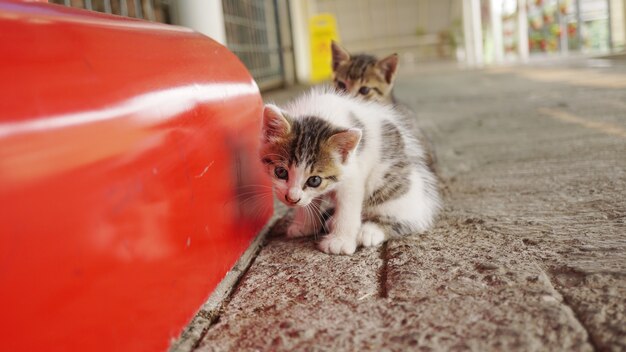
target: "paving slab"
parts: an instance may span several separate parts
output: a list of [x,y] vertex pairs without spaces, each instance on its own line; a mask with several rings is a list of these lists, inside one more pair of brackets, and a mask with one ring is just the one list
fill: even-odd
[[[350,351],[463,350],[486,351],[626,351],[626,134],[626,105],[626,90],[615,87],[615,77],[626,77],[619,68],[591,69],[581,62],[568,68],[579,76],[576,82],[552,71],[563,69],[557,65],[518,69],[461,71],[454,69],[423,70],[400,78],[396,90],[399,99],[416,112],[417,120],[435,145],[446,206],[434,228],[425,234],[392,241],[381,247],[358,250],[353,256],[329,256],[316,250],[313,238],[286,240],[283,236],[288,218],[280,221],[212,325],[197,345],[197,351]],[[290,94],[281,91],[278,102]]]

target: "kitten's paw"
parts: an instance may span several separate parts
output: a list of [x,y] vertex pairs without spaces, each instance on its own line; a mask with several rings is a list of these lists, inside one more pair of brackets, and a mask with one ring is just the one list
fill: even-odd
[[358,243],[366,247],[371,247],[376,246],[384,242],[386,237],[385,234],[379,226],[375,224],[366,222],[362,225],[357,239]]
[[301,224],[293,223],[288,227],[286,234],[287,238],[293,238],[304,237],[310,235],[309,231],[306,231],[305,226],[304,228]]
[[318,246],[320,250],[328,254],[343,254],[350,255],[354,253],[356,249],[357,244],[355,239],[345,237],[334,234],[329,234],[322,239]]

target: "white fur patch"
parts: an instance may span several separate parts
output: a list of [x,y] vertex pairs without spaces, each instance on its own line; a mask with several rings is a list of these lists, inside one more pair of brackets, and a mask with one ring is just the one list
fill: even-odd
[[386,238],[385,234],[381,228],[377,225],[368,221],[367,223],[362,224],[357,240],[359,244],[363,246],[368,247],[376,246],[384,242]]

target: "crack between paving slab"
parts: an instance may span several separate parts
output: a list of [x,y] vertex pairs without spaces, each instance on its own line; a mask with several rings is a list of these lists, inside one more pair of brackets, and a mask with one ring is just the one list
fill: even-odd
[[381,267],[378,275],[379,285],[379,291],[378,293],[380,298],[388,298],[387,285],[387,276],[388,252],[387,254],[388,249],[387,242],[384,242],[380,249],[380,258],[382,261]]
[[[242,263],[237,262],[233,268],[233,270],[238,270],[237,276],[228,286],[223,293],[223,296],[220,302],[210,309],[207,310],[201,309],[194,318],[190,326],[191,327],[196,320],[202,327],[201,331],[197,336],[193,336],[186,338],[193,343],[185,348],[184,340],[180,347],[174,346],[168,351],[172,352],[195,351],[200,345],[203,339],[211,328],[213,326],[219,322],[222,313],[222,309],[229,303],[239,284],[248,270],[255,261],[265,242],[265,236],[258,242],[260,243],[253,244],[254,250],[252,256],[252,258],[246,266],[241,270]],[[183,334],[180,339],[184,339]]]
[[228,305],[230,301],[241,281],[249,269],[254,263],[260,252],[265,245],[267,233],[271,232],[271,229],[265,232],[259,242],[253,245],[254,247],[252,257],[242,270],[239,261],[235,264],[234,268],[237,267],[241,270],[234,281],[230,286],[225,296],[218,306],[209,311],[204,311],[201,313],[208,313],[209,316],[207,325],[203,328],[201,333],[198,338],[191,347],[190,351],[196,350],[200,345],[204,337],[213,326],[219,322],[224,307]]
[[563,298],[563,304],[571,310],[574,317],[579,323],[587,333],[587,341],[592,347],[593,351],[599,351],[603,350],[594,339],[593,335],[587,327],[583,323],[581,314],[574,307],[569,300],[564,294],[559,291],[555,289]]
[[223,309],[227,305],[239,284],[249,269],[255,261],[259,253],[265,245],[268,236],[285,216],[284,212],[280,212],[279,214],[275,214],[252,242],[246,251],[235,264],[231,270],[215,289],[211,295],[188,324],[178,338],[172,342],[168,352],[186,352],[196,350],[212,326],[218,323]]
[[598,351],[602,350],[593,338],[591,333],[587,326],[583,322],[582,318],[579,312],[575,309],[571,303],[563,293],[557,289],[551,278],[548,274],[539,264],[535,263],[545,284],[557,294],[561,299],[561,304],[564,308],[569,310],[571,312],[571,316],[581,327],[585,331],[587,335],[586,341],[592,347],[593,351]]

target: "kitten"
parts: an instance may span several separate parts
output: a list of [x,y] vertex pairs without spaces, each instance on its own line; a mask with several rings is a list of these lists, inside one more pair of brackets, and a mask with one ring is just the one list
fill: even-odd
[[279,200],[288,206],[296,208],[293,222],[287,230],[288,237],[297,237],[320,233],[320,204],[324,197],[329,197],[336,210],[329,222],[329,234],[321,239],[318,247],[328,254],[353,254],[358,246],[375,246],[392,237],[425,231],[431,226],[440,207],[440,201],[435,177],[425,164],[425,156],[422,148],[400,122],[403,116],[390,105],[369,102],[334,91],[314,89],[282,109],[268,103],[264,109],[260,157],[273,182],[274,190]]
[[403,118],[402,122],[405,126],[421,144],[425,150],[426,162],[429,168],[434,171],[436,162],[436,155],[431,141],[418,127],[414,112],[406,106],[397,102],[392,90],[398,68],[398,54],[393,54],[381,60],[377,60],[374,56],[364,54],[350,55],[347,51],[334,41],[331,42],[332,58],[333,80],[335,88],[340,91],[345,91],[349,94],[362,97],[366,99],[394,105],[396,109],[400,111]]
[[331,45],[332,55],[332,60],[333,80],[335,88],[355,96],[359,95],[369,100],[373,100],[385,103],[395,103],[395,99],[392,93],[393,84],[395,79],[398,65],[398,54],[393,54],[380,60],[373,56],[364,54],[355,55],[351,55],[336,42],[332,41]]

